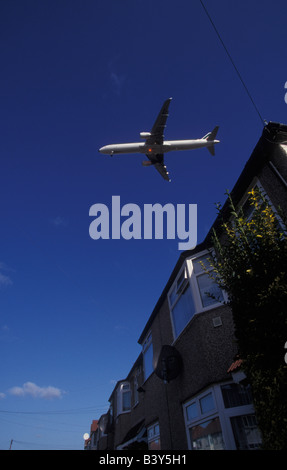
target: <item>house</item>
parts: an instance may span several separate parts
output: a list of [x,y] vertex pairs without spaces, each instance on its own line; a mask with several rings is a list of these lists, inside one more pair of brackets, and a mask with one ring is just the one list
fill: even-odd
[[90,435],[88,439],[85,439],[84,449],[87,450],[92,450],[97,448],[97,438],[98,424],[98,420],[93,420],[90,429]]
[[[173,271],[138,340],[141,347],[141,352],[126,378],[118,381],[109,399],[110,407],[97,448],[123,450],[131,449],[172,450],[201,449],[256,449],[260,447],[261,437],[257,425],[250,388],[240,367],[241,361],[238,357],[231,309],[225,303],[226,295],[201,267],[212,245],[212,228],[220,233],[220,222],[217,218],[203,242],[194,249],[181,254]],[[248,210],[247,192],[256,185],[264,191],[275,210],[279,207],[287,214],[287,126],[271,122],[264,127],[262,135],[231,192],[234,204]],[[227,201],[223,208],[224,215],[230,214]]]

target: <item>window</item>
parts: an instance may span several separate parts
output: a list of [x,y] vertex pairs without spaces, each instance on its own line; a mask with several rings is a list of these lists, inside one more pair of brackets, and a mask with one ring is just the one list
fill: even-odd
[[215,417],[207,421],[202,422],[199,424],[190,428],[190,437],[192,444],[192,450],[225,450],[224,444],[219,418]]
[[225,385],[221,386],[222,393],[224,402],[225,408],[228,408],[240,406],[252,404],[252,397],[249,385],[245,386],[235,383]]
[[138,376],[136,375],[134,376],[133,387],[133,392],[134,390],[133,397],[133,405],[135,406],[139,401],[139,396],[138,387],[139,389],[138,380]]
[[[272,203],[272,202],[264,189],[261,184],[259,180],[256,180],[250,188],[251,191],[253,189],[258,191],[259,190],[264,197],[266,202],[271,208],[277,220],[277,225],[278,229],[283,231],[284,233],[285,231],[285,225],[278,213],[278,212]],[[247,193],[241,203],[241,207],[243,212],[243,215],[248,219],[246,220],[251,220],[253,216],[253,213],[255,209],[253,205],[252,207],[250,201],[250,197]],[[263,204],[263,200],[262,199],[260,207],[262,211],[264,208]]]
[[150,450],[159,450],[161,449],[160,442],[160,431],[158,422],[147,428],[148,448]]
[[131,409],[131,395],[130,388],[129,384],[125,384],[121,387],[123,387],[122,394],[122,410],[123,412],[128,411]]
[[232,417],[231,420],[234,435],[236,443],[237,450],[256,450],[260,449],[261,445],[261,436],[259,432],[255,415],[251,414],[252,415],[247,415]]
[[185,407],[185,416],[189,435],[190,447],[193,450],[220,450],[225,449],[225,446],[219,418],[216,414],[217,410],[213,393],[210,391],[207,393],[203,394],[196,398],[189,404]]
[[193,403],[187,406],[186,411],[187,416],[187,420],[190,421],[198,417],[197,404],[196,402]]
[[187,261],[174,283],[169,293],[168,297],[173,327],[175,339],[177,337],[195,314],[206,308],[211,308],[221,304],[224,300],[224,296],[222,291],[218,285],[211,279],[209,274],[203,269],[202,262],[209,273],[212,269],[208,261],[209,254],[202,254],[198,257]]
[[214,399],[211,392],[207,394],[198,399],[197,399],[186,407],[186,413],[188,421],[190,421],[201,416],[202,415],[206,414],[206,413],[215,409]]
[[243,386],[233,382],[231,383],[217,384],[199,395],[194,397],[183,406],[189,450],[218,450],[222,449],[233,450],[246,450],[259,449],[261,445],[261,436],[257,424],[250,391],[249,386]]
[[131,396],[130,385],[128,382],[124,382],[119,385],[119,386],[117,390],[117,415],[121,414],[122,413],[129,412],[131,408]]
[[[246,194],[245,199],[241,206],[244,216],[249,220],[253,219],[252,218],[252,215],[254,211],[254,206],[251,205],[250,200],[250,196]],[[249,189],[252,190],[257,190],[261,191],[261,194],[264,194],[270,204],[270,202],[269,197],[268,199],[262,186],[258,181]]]
[[153,350],[152,339],[152,335],[150,332],[143,344],[143,356],[144,376],[144,380],[145,380],[150,376],[153,371]]
[[171,311],[175,337],[177,337],[187,324],[193,316],[195,312],[194,304],[187,274],[186,266],[179,275],[169,295],[169,302]]
[[200,408],[201,413],[204,414],[211,411],[215,409],[214,399],[213,398],[212,393],[209,393],[203,397],[199,400]]
[[108,419],[108,414],[105,414],[101,416],[98,423],[99,434],[99,438],[100,438],[107,435],[107,430],[109,418]]
[[193,271],[196,281],[200,296],[200,300],[203,308],[216,304],[224,300],[222,291],[216,282],[213,281],[205,270],[207,269],[211,272],[211,267],[208,258],[210,257],[209,253],[204,255],[192,261],[193,267]]

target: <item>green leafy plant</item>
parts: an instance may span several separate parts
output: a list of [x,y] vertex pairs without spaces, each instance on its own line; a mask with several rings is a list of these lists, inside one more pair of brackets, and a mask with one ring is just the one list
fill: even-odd
[[[287,252],[286,223],[274,213],[266,197],[256,188],[249,193],[249,205],[252,215],[248,218],[242,209],[236,210],[230,194],[228,194],[230,209],[228,220],[222,220],[220,233],[213,232],[213,250],[210,254],[210,260],[213,270],[210,275],[228,295],[228,303],[232,309],[239,355],[243,362],[243,367],[252,389],[256,415],[262,435],[264,449],[280,450],[287,449],[287,366],[284,359],[284,346],[287,340]],[[218,207],[220,217],[222,217],[222,208]]]

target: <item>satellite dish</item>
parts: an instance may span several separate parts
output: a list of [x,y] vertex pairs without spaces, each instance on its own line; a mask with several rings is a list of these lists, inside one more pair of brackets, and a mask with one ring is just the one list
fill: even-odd
[[90,438],[88,437],[90,437],[88,433],[86,433],[83,435],[83,439],[86,440]]
[[155,364],[155,371],[156,375],[160,378],[166,383],[174,379],[178,376],[181,371],[182,365],[182,359],[178,351],[173,346],[167,345],[163,345],[157,360]]

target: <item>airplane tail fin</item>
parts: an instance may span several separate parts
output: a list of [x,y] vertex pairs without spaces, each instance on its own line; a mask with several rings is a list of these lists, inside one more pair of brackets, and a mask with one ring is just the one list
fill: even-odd
[[213,129],[214,130],[205,135],[202,139],[204,139],[208,141],[212,141],[216,139],[215,138],[217,134],[219,127],[220,126],[217,126]]

